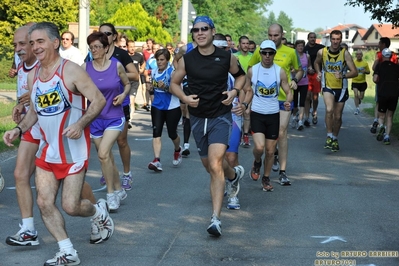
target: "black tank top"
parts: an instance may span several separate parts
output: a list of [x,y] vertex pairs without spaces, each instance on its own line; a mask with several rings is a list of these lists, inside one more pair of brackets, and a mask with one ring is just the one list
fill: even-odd
[[203,118],[214,118],[231,111],[231,106],[226,106],[220,102],[227,98],[227,96],[221,93],[227,90],[227,81],[229,69],[230,67],[231,53],[215,47],[215,51],[210,55],[204,56],[198,51],[198,47],[183,56],[187,75],[188,89],[188,95],[195,94],[200,98],[198,108],[189,107],[190,114]]

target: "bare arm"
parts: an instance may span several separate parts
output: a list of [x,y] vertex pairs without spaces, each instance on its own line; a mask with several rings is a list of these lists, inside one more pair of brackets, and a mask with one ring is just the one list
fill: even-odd
[[[349,72],[345,73],[346,78],[353,78],[358,76],[358,71],[355,65],[352,57],[348,51],[345,51],[345,60],[349,70]],[[342,72],[341,75],[342,77]]]
[[118,62],[117,64],[118,74],[121,80],[122,84],[124,84],[124,92],[116,96],[113,100],[113,104],[114,106],[119,105],[121,105],[128,94],[130,90],[131,86],[130,82],[125,71],[124,67]]
[[85,70],[84,70],[79,66],[75,64],[67,62],[65,66],[64,71],[64,81],[70,90],[76,90],[73,92],[78,92],[87,98],[90,102],[90,106],[82,117],[75,123],[69,126],[63,130],[62,134],[69,138],[76,139],[80,137],[84,128],[88,126],[100,113],[105,105],[106,102],[104,97],[97,87],[93,82]]
[[127,76],[130,81],[139,81],[139,74],[136,68],[133,63],[130,63],[126,65],[126,72]]
[[[237,58],[233,55],[231,55],[230,66],[229,72],[234,76],[235,75],[241,71],[239,70],[243,71],[239,64],[238,63]],[[238,93],[236,90],[229,90],[231,91],[226,91],[222,93],[227,95],[226,99],[221,102],[226,105],[230,105],[231,104]],[[234,82],[234,88],[239,89],[237,90],[241,91],[245,84],[245,73],[243,72],[240,76],[236,76]]]
[[284,70],[282,68],[280,71],[280,85],[286,94],[286,101],[284,102],[284,106],[287,112],[288,110],[289,112],[291,105],[291,101],[292,103],[293,97],[292,92],[289,85],[288,84],[288,79]]
[[175,70],[177,68],[178,64],[179,61],[186,52],[187,48],[187,45],[185,45],[180,48],[179,49],[178,53],[174,56],[172,64]]
[[186,96],[181,87],[181,84],[184,77],[186,75],[184,58],[183,57],[180,61],[179,59],[178,65],[176,69],[173,73],[170,85],[169,91],[176,96],[182,101],[192,107],[197,107],[199,102],[199,100],[198,95],[190,95]]
[[321,72],[321,65],[322,61],[321,63],[322,57],[322,49],[321,49],[317,52],[317,56],[314,63],[314,68],[317,74],[317,79],[320,81],[322,73]]

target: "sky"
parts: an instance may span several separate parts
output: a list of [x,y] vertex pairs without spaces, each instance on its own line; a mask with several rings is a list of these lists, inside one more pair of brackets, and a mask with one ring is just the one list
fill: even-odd
[[370,18],[371,14],[369,12],[365,13],[363,7],[357,7],[345,6],[346,0],[301,0],[297,1],[293,0],[273,0],[273,4],[267,7],[268,12],[273,11],[277,19],[280,11],[284,11],[293,21],[293,28],[302,28],[306,30],[312,31],[317,28],[323,28],[324,30],[341,24],[356,24],[367,29],[373,24],[378,22]]

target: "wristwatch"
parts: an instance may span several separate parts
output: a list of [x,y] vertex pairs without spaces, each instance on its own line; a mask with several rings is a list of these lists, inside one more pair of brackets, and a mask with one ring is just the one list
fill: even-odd
[[246,110],[248,109],[248,103],[244,102],[242,104],[244,105]]
[[291,81],[293,81],[297,84],[298,83],[298,79],[295,77],[291,79],[293,80]]

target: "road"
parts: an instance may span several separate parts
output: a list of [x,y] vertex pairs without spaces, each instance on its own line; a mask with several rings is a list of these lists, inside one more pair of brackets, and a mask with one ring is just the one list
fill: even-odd
[[[203,168],[198,155],[193,149],[195,145],[191,139],[192,154],[178,167],[172,167],[172,144],[164,130],[162,154],[163,173],[155,173],[147,169],[147,165],[153,158],[151,139],[150,114],[140,109],[135,116],[135,126],[129,133],[129,143],[132,150],[131,164],[134,180],[132,189],[118,212],[112,215],[116,226],[114,235],[108,242],[98,245],[89,245],[90,223],[88,218],[65,217],[69,235],[77,250],[83,265],[107,266],[111,265],[245,265],[290,266],[325,265],[335,259],[344,260],[341,265],[367,265],[386,266],[399,265],[399,228],[398,224],[399,210],[399,144],[397,138],[392,139],[392,144],[388,147],[377,141],[369,131],[371,119],[364,114],[354,115],[353,101],[349,100],[343,114],[343,125],[339,138],[341,150],[336,153],[323,149],[325,139],[324,116],[324,104],[319,107],[319,124],[301,131],[289,128],[289,155],[287,173],[292,181],[292,186],[282,188],[278,183],[278,174],[273,172],[271,176],[275,192],[262,192],[260,181],[254,183],[248,175],[253,159],[252,150],[241,147],[239,158],[246,171],[239,196],[241,203],[241,210],[222,210],[222,219],[223,236],[218,239],[209,236],[206,231],[211,215],[211,202],[209,192],[209,177]],[[35,223],[42,243],[36,247],[13,247],[5,245],[5,238],[19,229],[20,216],[15,194],[13,176],[15,156],[0,162],[7,187],[0,195],[0,265],[41,265],[58,251],[58,246],[41,221],[38,207],[34,207]],[[98,191],[96,197],[106,197],[106,192],[99,186],[100,167],[93,148],[86,180]],[[116,145],[113,150],[119,169],[121,165]],[[390,253],[373,253],[373,251],[395,251]]]

